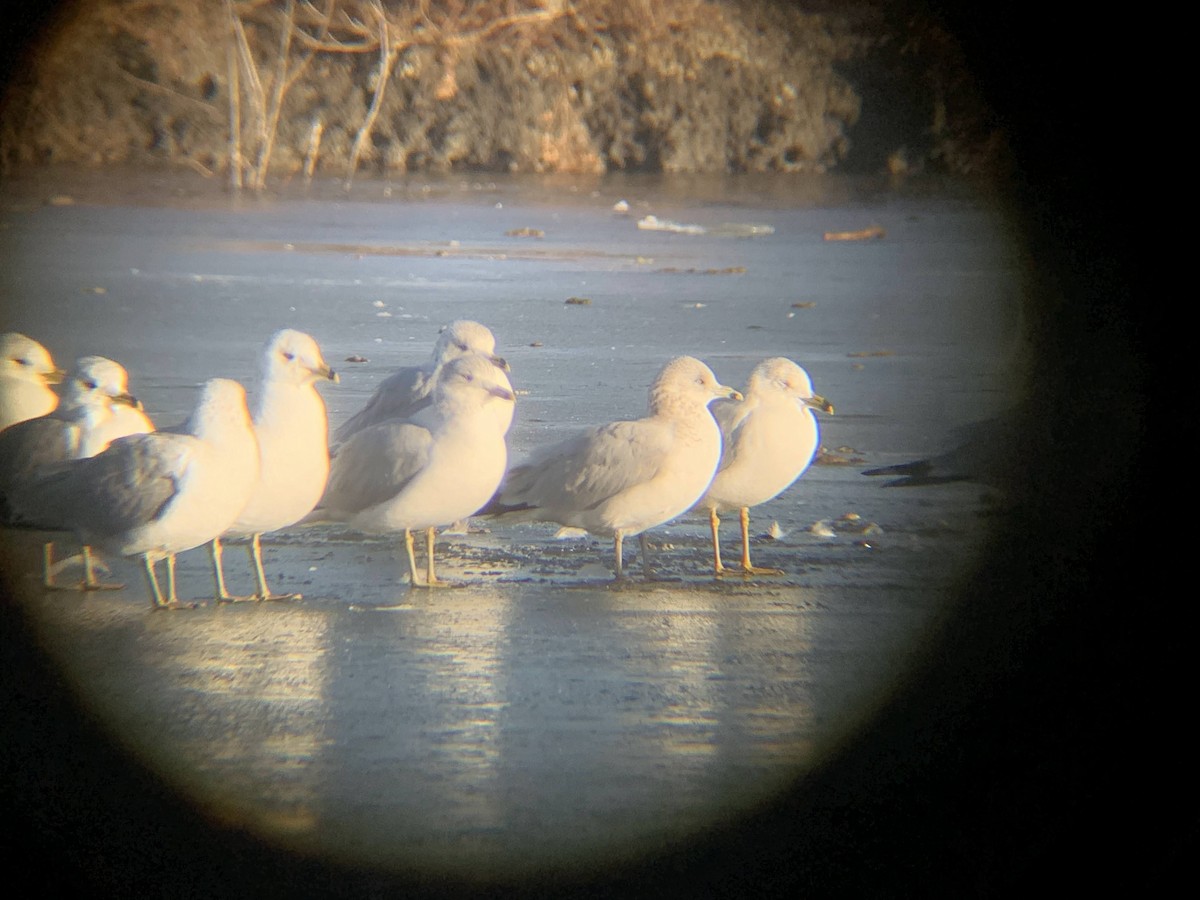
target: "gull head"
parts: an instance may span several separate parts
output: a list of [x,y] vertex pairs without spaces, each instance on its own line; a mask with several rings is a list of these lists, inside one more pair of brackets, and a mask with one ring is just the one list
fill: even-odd
[[61,406],[64,410],[100,406],[114,410],[119,406],[127,406],[141,411],[142,405],[128,390],[128,375],[123,366],[113,360],[99,356],[86,356],[78,359],[64,386]]
[[328,366],[315,339],[306,333],[291,329],[284,329],[275,333],[265,344],[261,360],[261,373],[264,381],[279,381],[302,385],[324,379],[337,384],[341,380],[336,372]]
[[457,320],[442,328],[434,350],[435,360],[440,364],[444,364],[455,358],[469,354],[479,354],[489,359],[494,366],[505,372],[510,370],[507,361],[495,354],[495,337],[485,325],[469,320]]
[[710,368],[698,359],[686,356],[673,359],[661,370],[650,388],[650,408],[653,413],[668,407],[686,405],[706,406],[715,399],[743,399],[740,392],[719,382]]
[[46,384],[56,384],[62,381],[65,373],[55,365],[49,352],[38,342],[20,333],[11,332],[0,335],[0,377],[13,378],[21,380]]
[[446,365],[435,389],[435,403],[454,408],[481,407],[485,404],[495,402],[509,404],[515,402],[515,396],[505,375],[497,369],[488,356],[474,353],[456,358]]
[[752,372],[747,385],[747,394],[762,396],[769,392],[777,392],[797,402],[802,406],[828,414],[834,414],[834,406],[822,396],[815,393],[808,373],[793,361],[782,357],[768,358],[758,364]]
[[245,432],[253,437],[253,427],[246,399],[246,392],[242,385],[236,381],[224,378],[213,378],[203,384],[198,402],[188,422],[187,432],[202,439],[219,438],[232,431],[238,433]]

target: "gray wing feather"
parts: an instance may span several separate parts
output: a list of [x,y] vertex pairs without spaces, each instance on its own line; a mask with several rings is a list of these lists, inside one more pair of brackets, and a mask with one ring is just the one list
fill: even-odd
[[16,485],[30,478],[41,469],[74,458],[78,451],[78,430],[57,417],[42,417],[19,423],[0,433],[0,493],[5,493]]
[[669,456],[672,436],[670,426],[650,419],[631,422],[618,422],[594,428],[534,455],[528,462],[513,469],[501,495],[501,503],[537,507],[552,511],[590,509],[632,487],[649,481],[656,477]]
[[431,433],[425,428],[406,422],[388,422],[367,428],[354,434],[339,450],[334,459],[325,493],[317,508],[347,517],[396,496],[428,463],[433,442]]
[[724,467],[737,443],[743,425],[754,408],[751,402],[732,400],[720,399],[715,401],[710,405],[710,409],[721,430],[722,436],[722,458],[718,468]]
[[128,436],[113,442],[106,451],[94,457],[62,463],[47,470],[13,500],[23,517],[51,526],[70,529],[98,538],[115,535],[154,520],[176,496],[191,457],[193,437],[159,434]]
[[432,369],[426,367],[408,367],[397,370],[381,382],[365,407],[341,425],[334,434],[335,444],[345,443],[353,435],[367,428],[395,419],[407,418],[417,411],[431,404],[433,383]]
[[749,402],[730,399],[719,399],[712,402],[709,408],[717,422],[725,433],[730,433],[735,430],[749,413],[752,407]]

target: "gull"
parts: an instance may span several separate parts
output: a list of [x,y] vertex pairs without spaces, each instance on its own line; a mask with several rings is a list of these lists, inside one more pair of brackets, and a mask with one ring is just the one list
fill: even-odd
[[[181,607],[175,592],[174,555],[212,541],[230,526],[248,501],[258,476],[258,449],[243,387],[235,381],[215,377],[204,384],[195,410],[179,431],[161,431],[119,438],[97,456],[67,462],[46,471],[30,490],[42,517],[60,528],[74,531],[82,543],[127,557],[140,556],[154,608]],[[157,560],[167,559],[168,590],[165,599],[154,571]]]
[[95,380],[102,386],[107,383],[109,391],[125,393],[133,402],[114,402],[110,408],[111,415],[99,419],[90,434],[88,451],[85,455],[94,455],[104,450],[116,439],[130,435],[150,433],[155,430],[154,424],[145,412],[142,404],[128,392],[128,372],[119,363],[102,357],[86,357],[76,362],[77,371],[86,364]]
[[693,357],[674,358],[659,373],[649,391],[649,416],[633,421],[620,421],[592,428],[579,435],[532,453],[528,460],[510,471],[500,492],[484,512],[520,520],[550,521],[614,539],[617,581],[623,578],[622,554],[624,537],[640,536],[644,568],[649,575],[644,532],[690,510],[710,484],[721,456],[721,433],[707,405],[716,398],[741,398],[740,392],[719,383],[709,367]]
[[[435,385],[432,404],[409,419],[392,420],[366,427],[352,435],[334,456],[324,496],[305,523],[341,522],[366,533],[403,532],[412,586],[436,587],[447,584],[437,578],[434,566],[434,539],[436,528],[474,514],[494,495],[508,463],[503,422],[510,419],[515,398],[507,379],[488,354],[470,354],[453,359],[443,369]],[[427,573],[423,585],[418,578],[412,531],[424,529],[427,537]]]
[[783,570],[752,566],[749,553],[749,508],[777,497],[807,470],[819,445],[819,431],[814,409],[832,415],[834,406],[814,392],[808,372],[789,359],[774,356],[759,363],[748,378],[742,402],[720,401],[711,408],[723,434],[723,451],[717,473],[696,508],[709,510],[715,575],[720,576],[729,571],[722,565],[719,541],[719,511],[739,509],[742,539],[741,574],[780,575]]
[[[14,424],[0,433],[0,493],[7,494],[47,465],[92,456],[104,450],[116,438],[132,433],[145,433],[153,430],[153,425],[141,410],[141,404],[128,392],[128,375],[120,364],[104,357],[88,356],[79,359],[64,384],[61,401],[52,412]],[[131,416],[120,415],[126,409]],[[132,430],[122,432],[122,426]]]
[[940,454],[903,463],[864,470],[862,474],[869,476],[893,476],[884,487],[913,487],[961,482],[971,482],[992,488],[1009,502],[1028,499],[1029,459],[1040,459],[1046,448],[1054,444],[1047,418],[1032,400],[1027,399],[991,418],[967,424],[953,430],[955,446]]
[[56,367],[48,351],[36,341],[20,333],[11,332],[0,335],[0,431],[22,421],[47,414],[57,406],[58,398],[48,385],[60,383],[64,375],[63,371]]
[[[104,450],[118,437],[153,431],[153,424],[141,409],[141,404],[128,392],[128,373],[118,362],[99,356],[86,356],[78,359],[63,388],[61,402],[51,413],[17,423],[0,433],[0,505],[7,519],[11,518],[12,503],[33,509],[34,521],[16,523],[36,526],[36,504],[20,496],[45,468],[69,460],[91,457]],[[43,583],[46,588],[57,589],[52,576],[72,559],[65,560],[57,566],[52,565],[52,543],[43,546]],[[91,565],[86,561],[90,550],[85,547],[85,580],[81,586],[83,590],[110,589],[121,586],[96,583]]]
[[[419,366],[401,368],[383,380],[364,408],[341,425],[334,434],[334,447],[346,442],[352,435],[370,426],[397,419],[407,419],[432,403],[434,389],[445,366],[454,359],[469,354],[480,354],[503,372],[509,372],[508,362],[495,354],[495,337],[485,325],[469,320],[456,320],[443,328],[435,345],[431,359]],[[500,417],[505,432],[511,424],[513,408],[512,404],[496,404],[492,412]]]
[[271,600],[300,599],[298,594],[272,595],[267,585],[261,557],[261,534],[293,525],[311,511],[324,491],[330,466],[326,407],[314,384],[318,381],[339,382],[339,376],[328,366],[315,339],[300,331],[285,329],[276,332],[264,345],[260,360],[260,379],[253,406],[253,422],[259,450],[259,475],[249,502],[225,532],[225,536],[250,537],[249,552],[258,591],[250,598],[234,598],[226,592],[219,537],[210,544],[217,600],[226,602],[237,599]]
[[433,403],[410,418],[382,422],[355,433],[335,454],[325,494],[305,523],[338,521],[367,532],[404,531],[412,585],[419,586],[411,531],[425,528],[429,561],[425,586],[440,586],[433,565],[433,540],[436,527],[473,514],[492,496],[504,473],[507,457],[504,436],[515,397],[507,378],[490,355],[472,354],[457,358],[445,366],[434,387]]

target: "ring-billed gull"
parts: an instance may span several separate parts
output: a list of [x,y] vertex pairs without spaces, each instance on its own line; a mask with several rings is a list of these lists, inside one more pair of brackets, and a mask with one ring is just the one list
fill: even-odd
[[593,428],[557,444],[533,452],[527,461],[510,471],[500,492],[485,512],[522,520],[550,521],[614,538],[617,579],[623,578],[623,539],[636,535],[641,538],[643,563],[648,568],[644,532],[677,516],[691,508],[710,484],[721,455],[721,433],[707,405],[717,398],[741,398],[740,392],[719,383],[707,365],[692,357],[678,357],[664,366],[649,390],[649,416],[635,421],[620,421]]
[[[37,527],[37,498],[24,496],[36,482],[38,475],[48,467],[65,461],[90,457],[106,449],[113,439],[126,435],[153,431],[153,425],[141,408],[141,404],[128,392],[128,374],[118,362],[99,356],[88,356],[78,359],[64,385],[61,402],[51,413],[18,423],[0,433],[0,505],[5,521]],[[58,588],[54,581],[54,573],[75,559],[71,557],[54,566],[52,559],[53,544],[48,543],[43,546],[43,583],[48,588]],[[81,588],[85,590],[121,587],[96,582],[87,547],[83,549],[85,576]],[[15,513],[20,509],[28,511],[22,515]]]
[[[253,600],[299,599],[299,594],[272,595],[267,585],[261,557],[261,535],[296,523],[313,509],[325,488],[330,466],[326,405],[316,389],[316,381],[338,382],[338,376],[327,364],[315,339],[300,331],[285,329],[276,332],[265,344],[260,359],[260,379],[254,400],[252,417],[259,448],[260,465],[259,476],[251,498],[224,535],[250,538],[249,552],[257,586]],[[212,541],[211,550],[217,601],[237,600],[226,591],[222,561],[220,538]]]
[[[508,362],[495,354],[495,337],[485,325],[469,320],[457,320],[442,328],[431,358],[423,365],[398,369],[381,382],[365,407],[341,425],[335,432],[334,441],[335,448],[360,430],[387,421],[409,418],[432,403],[434,388],[444,367],[455,358],[471,354],[481,354],[504,372],[509,372]],[[512,406],[498,406],[492,412],[502,417],[508,414],[505,431],[511,423]]]
[[145,412],[141,403],[129,393],[128,374],[124,367],[112,360],[102,357],[92,356],[80,359],[76,364],[76,371],[87,371],[92,381],[115,397],[123,394],[133,402],[114,402],[109,405],[109,415],[98,416],[90,432],[89,445],[83,455],[94,455],[106,449],[114,440],[128,435],[149,433],[155,430],[154,424]]
[[[22,421],[0,432],[0,497],[6,496],[26,483],[43,467],[65,461],[92,456],[104,450],[115,438],[133,433],[145,433],[153,430],[153,425],[141,409],[141,404],[129,393],[127,373],[120,364],[104,357],[88,356],[78,360],[64,384],[61,401],[55,409],[41,416]],[[128,417],[121,414],[122,409],[131,413]]]
[[489,355],[471,354],[450,361],[435,384],[433,404],[409,419],[379,423],[355,433],[335,454],[324,496],[306,523],[341,522],[364,532],[389,533],[403,531],[412,586],[422,586],[416,570],[412,531],[424,529],[426,533],[428,559],[425,586],[440,586],[434,570],[434,529],[473,514],[493,496],[508,463],[503,423],[506,414],[494,412],[495,405],[513,406],[514,395],[503,372],[496,367]]
[[44,415],[55,409],[59,399],[49,385],[61,382],[65,373],[55,365],[49,352],[38,342],[20,333],[10,332],[0,335],[0,432],[18,422]]
[[751,565],[749,551],[749,508],[768,501],[784,491],[807,470],[819,446],[819,429],[814,410],[833,414],[833,406],[814,392],[808,372],[787,358],[775,357],[759,362],[747,381],[742,402],[717,402],[711,409],[722,430],[724,443],[719,470],[696,508],[709,510],[715,574],[719,576],[728,571],[722,564],[719,541],[719,511],[739,509],[742,539],[741,574],[782,574],[782,570]]
[[[41,517],[77,534],[81,543],[124,556],[140,556],[155,608],[180,606],[175,590],[174,555],[216,539],[236,518],[250,497],[258,475],[258,449],[243,387],[235,381],[218,378],[205,382],[197,406],[183,428],[177,432],[160,431],[120,438],[97,456],[60,464],[38,479],[35,488]],[[156,561],[167,559],[168,593],[164,600],[154,569]]]

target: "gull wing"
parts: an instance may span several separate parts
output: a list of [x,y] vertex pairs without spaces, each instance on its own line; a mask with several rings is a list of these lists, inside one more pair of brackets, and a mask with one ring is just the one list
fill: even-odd
[[670,424],[651,418],[634,421],[617,422],[594,428],[536,454],[526,463],[513,469],[499,501],[506,506],[543,509],[553,514],[591,509],[632,487],[651,481],[659,474],[671,454],[674,432]]
[[18,423],[0,433],[0,493],[5,493],[8,489],[33,476],[42,468],[72,459],[77,455],[79,431],[77,427],[56,416],[45,416]]
[[427,366],[400,368],[381,382],[365,407],[341,425],[336,431],[334,437],[335,444],[344,444],[355,434],[365,429],[395,419],[408,418],[414,413],[432,403],[433,369]]
[[355,433],[339,450],[334,460],[324,495],[317,508],[348,517],[396,496],[428,463],[434,441],[429,429],[407,422],[394,421],[372,426]]
[[131,436],[114,441],[106,451],[94,457],[66,462],[48,469],[13,500],[22,515],[37,521],[99,537],[117,534],[148,523],[159,517],[179,493],[195,454],[197,439],[190,436],[157,433]]

